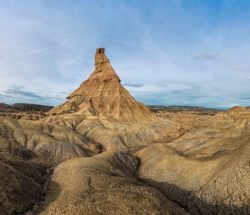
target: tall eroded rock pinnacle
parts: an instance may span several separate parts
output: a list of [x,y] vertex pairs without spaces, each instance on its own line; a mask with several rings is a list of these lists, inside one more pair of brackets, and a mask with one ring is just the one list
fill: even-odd
[[95,116],[100,117],[104,117],[127,122],[146,122],[153,121],[154,117],[150,111],[145,106],[134,99],[124,87],[120,84],[120,79],[117,75],[112,67],[108,58],[105,54],[105,48],[97,48],[95,56],[95,69],[86,81],[83,82],[78,89],[77,89],[67,97],[68,100],[63,104],[56,107],[49,112],[53,114],[70,113],[77,113],[82,114],[87,117]]

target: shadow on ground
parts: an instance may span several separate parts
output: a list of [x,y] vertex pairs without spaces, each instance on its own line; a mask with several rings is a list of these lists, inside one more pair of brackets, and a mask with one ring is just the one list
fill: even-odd
[[152,186],[156,188],[160,191],[170,200],[175,202],[182,207],[188,212],[193,215],[249,215],[250,213],[250,205],[244,205],[241,207],[236,207],[238,206],[220,204],[220,205],[211,204],[201,199],[194,196],[192,192],[179,188],[178,186],[167,183],[162,183],[156,182],[152,180],[143,180],[144,183],[150,186]]
[[33,209],[25,214],[26,215],[37,215],[41,213],[46,210],[50,203],[51,203],[57,199],[62,189],[61,189],[60,185],[52,181],[50,181],[48,186],[45,192],[46,192],[45,197],[43,202],[41,202],[33,207]]

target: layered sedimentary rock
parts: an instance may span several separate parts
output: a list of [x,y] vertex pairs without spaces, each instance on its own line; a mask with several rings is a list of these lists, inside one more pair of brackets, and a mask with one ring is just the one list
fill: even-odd
[[65,103],[56,107],[49,112],[50,116],[43,120],[50,123],[69,127],[80,134],[85,136],[89,139],[102,145],[104,150],[134,150],[145,146],[149,144],[160,142],[168,142],[177,138],[182,134],[182,132],[179,124],[166,119],[162,119],[155,117],[147,107],[135,100],[121,84],[120,78],[118,77],[104,52],[103,48],[96,49],[95,62],[95,69],[88,79],[81,84],[79,88],[69,95]]
[[54,114],[65,113],[73,113],[71,112],[79,113],[85,116],[95,116],[115,119],[116,120],[127,122],[146,122],[153,121],[154,117],[150,111],[141,103],[135,100],[129,93],[121,84],[121,80],[120,79],[115,72],[108,59],[104,52],[104,48],[100,48],[96,50],[95,61],[95,69],[88,79],[82,83],[78,89],[77,89],[67,97],[68,100],[63,104],[51,110],[50,113]]

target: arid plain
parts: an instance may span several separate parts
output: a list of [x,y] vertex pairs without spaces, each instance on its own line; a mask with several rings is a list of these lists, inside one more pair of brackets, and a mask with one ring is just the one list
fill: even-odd
[[23,104],[14,106],[1,104],[0,122],[0,215],[18,214],[65,215],[143,215],[192,214],[196,215],[205,214],[240,214],[244,215],[250,214],[250,108],[244,107],[234,107],[227,111],[198,108],[150,108],[135,100],[123,86],[120,79],[114,70],[103,48],[97,48],[95,58],[95,67],[89,78],[68,96],[65,103],[53,108],[44,106],[31,106]]

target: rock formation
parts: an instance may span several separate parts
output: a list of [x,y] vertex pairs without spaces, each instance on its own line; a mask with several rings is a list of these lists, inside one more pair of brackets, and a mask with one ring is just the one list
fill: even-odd
[[68,100],[63,104],[56,107],[49,112],[50,115],[44,121],[51,123],[69,127],[75,131],[93,141],[102,145],[104,150],[134,150],[145,146],[149,144],[160,142],[168,142],[177,138],[182,134],[179,124],[166,119],[162,119],[155,117],[151,111],[147,107],[135,100],[121,84],[120,79],[115,72],[104,52],[103,48],[96,49],[95,62],[95,67],[94,71],[87,80],[82,83],[81,86],[68,96]]
[[104,48],[100,48],[96,50],[95,61],[95,69],[88,79],[82,83],[78,89],[77,89],[67,97],[67,102],[55,108],[50,111],[51,114],[68,113],[76,112],[84,115],[85,116],[94,116],[110,118],[121,121],[128,122],[146,122],[153,121],[154,117],[150,111],[142,104],[135,100],[129,93],[121,84],[120,78],[117,75],[111,65],[109,60],[104,52]]

